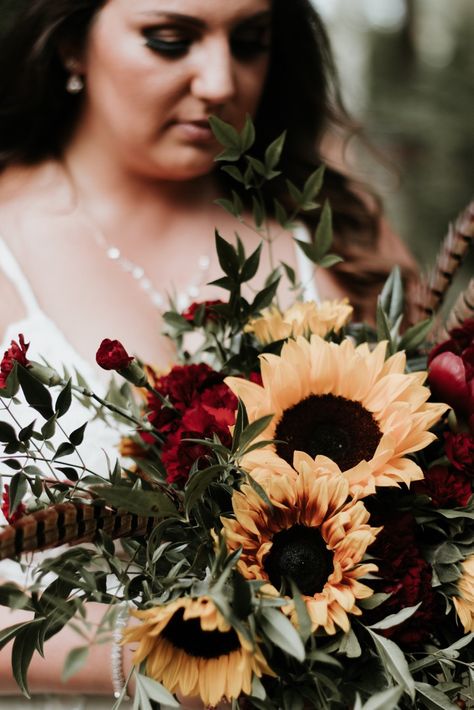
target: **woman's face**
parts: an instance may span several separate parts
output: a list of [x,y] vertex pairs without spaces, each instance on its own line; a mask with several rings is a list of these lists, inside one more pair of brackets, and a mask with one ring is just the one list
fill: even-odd
[[207,174],[212,170],[214,158],[219,149],[208,126],[207,116],[214,114],[238,128],[243,126],[246,114],[255,115],[268,70],[270,38],[270,0],[108,0],[94,18],[80,67],[85,78],[85,102],[79,131],[95,140],[129,168],[149,177],[171,180],[189,179]]

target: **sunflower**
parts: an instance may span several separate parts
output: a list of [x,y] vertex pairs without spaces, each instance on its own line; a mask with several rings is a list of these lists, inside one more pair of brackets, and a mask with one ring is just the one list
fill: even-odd
[[124,633],[123,643],[139,642],[133,658],[133,664],[138,665],[145,660],[147,675],[163,684],[172,693],[179,692],[185,696],[199,696],[206,706],[214,706],[224,698],[228,700],[239,697],[242,692],[250,694],[253,675],[273,674],[258,647],[254,647],[236,631],[231,626],[224,618],[209,597],[203,596],[197,599],[183,597],[165,605],[131,613],[143,623],[127,628]]
[[424,448],[437,437],[428,430],[448,408],[445,404],[426,403],[430,393],[423,385],[427,373],[404,374],[406,359],[404,353],[397,353],[385,361],[386,342],[379,343],[371,352],[367,344],[356,346],[348,338],[340,344],[328,342],[317,336],[312,336],[310,342],[302,337],[286,342],[279,356],[267,353],[261,356],[262,386],[234,377],[227,378],[226,383],[241,399],[246,407],[250,422],[273,412],[274,418],[260,435],[259,440],[278,439],[281,443],[269,444],[244,456],[240,463],[257,477],[259,467],[271,468],[280,473],[289,473],[294,452],[300,450],[314,456],[321,454],[335,460],[349,482],[351,493],[363,496],[375,493],[375,486],[393,486],[423,478],[421,468],[405,455]]
[[[360,577],[378,569],[374,564],[360,564],[365,553],[381,528],[373,528],[368,525],[369,514],[362,502],[348,498],[350,486],[334,462],[322,456],[313,459],[302,452],[296,452],[294,458],[295,477],[274,476],[272,470],[262,471],[261,483],[272,505],[272,509],[247,483],[243,485],[241,491],[233,493],[233,507],[235,518],[222,518],[223,532],[229,552],[243,547],[237,568],[245,578],[263,580],[278,591],[289,578],[296,583],[304,599],[314,630],[323,627],[328,634],[334,634],[338,626],[346,632],[351,628],[348,614],[361,615],[356,601],[371,596],[374,591],[359,581]],[[290,602],[283,610],[290,615],[297,625],[297,617],[293,606]]]
[[283,312],[276,308],[263,309],[261,318],[252,319],[243,330],[253,333],[258,341],[263,344],[268,344],[275,341],[301,335],[308,336],[313,333],[323,337],[332,331],[337,333],[350,319],[353,309],[349,304],[347,298],[342,300],[324,301],[318,304],[313,301],[296,303]]
[[452,598],[457,614],[463,626],[466,633],[474,632],[474,555],[470,555],[462,564],[463,572],[461,577],[458,582],[458,587],[459,595]]

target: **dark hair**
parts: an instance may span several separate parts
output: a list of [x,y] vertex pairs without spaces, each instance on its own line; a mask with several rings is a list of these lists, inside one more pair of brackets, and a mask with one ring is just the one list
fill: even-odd
[[[107,0],[29,0],[0,45],[0,168],[15,162],[31,164],[60,154],[74,126],[81,104],[81,96],[72,96],[65,91],[67,76],[59,51],[60,45],[79,49],[86,40],[88,29],[94,16]],[[300,184],[321,162],[320,142],[329,125],[338,125],[349,135],[356,128],[344,109],[329,43],[324,27],[310,0],[273,0],[273,40],[269,74],[256,119],[257,139],[263,147],[283,131],[287,130],[286,146],[282,157],[285,176]],[[324,187],[325,196],[330,199],[334,217],[335,249],[346,260],[334,272],[360,313],[364,308],[364,301],[371,302],[394,263],[386,263],[374,256],[379,229],[379,203],[372,198],[372,206],[354,190],[354,183],[338,171],[328,167]],[[318,217],[313,213],[305,213],[304,218],[310,228],[315,227]],[[269,185],[274,197],[281,190],[276,182]]]

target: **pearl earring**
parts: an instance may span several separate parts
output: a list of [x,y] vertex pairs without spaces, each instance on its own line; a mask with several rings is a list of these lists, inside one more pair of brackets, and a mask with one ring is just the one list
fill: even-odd
[[72,58],[66,61],[65,66],[71,73],[68,78],[66,84],[66,91],[71,94],[78,94],[83,90],[84,86],[84,82],[82,78],[78,72],[78,63],[76,59]]

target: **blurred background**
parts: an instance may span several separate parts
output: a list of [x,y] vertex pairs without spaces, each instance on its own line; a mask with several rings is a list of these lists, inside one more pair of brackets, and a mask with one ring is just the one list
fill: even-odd
[[[327,24],[337,62],[345,101],[349,111],[363,124],[371,151],[361,141],[355,140],[348,150],[349,163],[357,167],[357,175],[376,188],[382,198],[392,226],[406,240],[423,269],[432,264],[449,223],[474,196],[474,0],[325,0],[311,0]],[[23,4],[34,0],[0,0],[0,31],[6,27],[12,14],[20,12]],[[458,291],[474,272],[474,247],[470,251],[453,291]],[[448,306],[454,297],[451,293]]]
[[[392,226],[407,242],[423,268],[434,261],[440,242],[447,230],[448,224],[474,196],[474,0],[321,0],[312,0],[326,23],[335,55],[347,109],[364,125],[368,139],[374,150],[372,154],[359,143],[349,150],[350,162],[356,161],[358,174],[381,193]],[[474,246],[470,252],[452,291],[458,291],[474,273]]]

